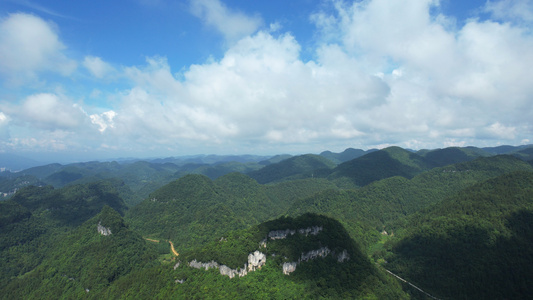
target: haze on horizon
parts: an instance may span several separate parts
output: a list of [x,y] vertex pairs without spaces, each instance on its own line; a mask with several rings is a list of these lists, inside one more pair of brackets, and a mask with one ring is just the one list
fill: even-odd
[[0,2],[0,153],[13,153],[33,157],[67,157],[84,159],[134,156],[139,157],[173,156],[195,154],[241,154],[318,153],[325,150],[340,152],[347,148],[381,148],[391,145],[414,149],[471,146],[519,145],[531,143],[533,112],[533,86],[530,73],[533,68],[533,2],[528,0],[461,1],[457,0],[367,0],[363,1],[275,0],[266,2],[206,0],[129,0],[127,4],[99,0],[87,2],[9,0]]

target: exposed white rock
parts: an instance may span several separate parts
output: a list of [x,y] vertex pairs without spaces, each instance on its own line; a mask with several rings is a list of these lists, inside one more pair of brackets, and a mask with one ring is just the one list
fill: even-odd
[[299,233],[304,235],[307,236],[310,234],[312,235],[316,235],[324,228],[321,226],[313,226],[303,229],[299,229],[298,231]]
[[301,258],[300,256],[299,262],[304,261],[312,260],[317,258],[320,257],[325,257],[331,252],[329,248],[327,247],[323,247],[321,248],[316,250],[312,250],[306,253],[302,253]]
[[[285,239],[288,235],[293,235],[297,232],[300,234],[307,236],[310,234],[313,235],[317,235],[324,228],[321,226],[311,226],[311,227],[294,230],[289,229],[281,230],[270,231],[267,236],[272,240],[281,239]],[[266,243],[265,246],[266,248]]]
[[179,261],[175,264],[174,269],[175,271],[180,265],[180,261]]
[[101,221],[100,221],[97,226],[97,231],[102,235],[107,236],[112,234],[111,230],[110,229],[105,227],[101,225]]
[[350,259],[349,255],[348,254],[347,250],[343,250],[337,257],[337,261],[341,263]]
[[242,277],[247,275],[248,273],[246,269],[246,265],[244,265],[244,268],[240,269],[232,269],[225,265],[221,265],[219,269],[221,275],[225,275],[231,277],[229,278],[233,278],[236,276]]
[[189,266],[194,267],[192,268],[203,269],[207,270],[211,268],[217,269],[219,268],[219,264],[217,262],[213,261],[208,262],[204,263],[196,261],[196,259],[190,262],[189,261]]
[[280,230],[270,231],[268,235],[268,237],[272,240],[280,239],[284,239],[289,235],[294,235],[296,232],[296,230],[293,230],[287,229],[285,230]]
[[285,262],[283,265],[283,274],[288,275],[296,270],[297,262]]
[[258,268],[260,269],[266,262],[266,255],[259,251],[255,251],[254,253],[250,253],[248,257],[248,271],[254,271]]

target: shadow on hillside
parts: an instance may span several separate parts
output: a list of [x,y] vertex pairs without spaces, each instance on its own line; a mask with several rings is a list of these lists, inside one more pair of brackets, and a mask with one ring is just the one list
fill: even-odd
[[389,266],[423,289],[442,299],[525,299],[533,295],[533,277],[531,273],[533,266],[533,211],[521,210],[511,214],[506,218],[505,225],[510,232],[510,236],[505,236],[490,227],[483,228],[477,224],[454,225],[446,228],[444,234],[431,233],[413,236],[400,242],[394,249],[396,255]]

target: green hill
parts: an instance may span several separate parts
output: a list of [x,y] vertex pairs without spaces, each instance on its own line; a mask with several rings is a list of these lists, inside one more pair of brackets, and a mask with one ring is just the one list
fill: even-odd
[[182,249],[204,244],[221,235],[231,230],[247,228],[251,226],[282,215],[295,200],[334,186],[329,182],[323,179],[310,179],[294,181],[266,186],[260,185],[253,179],[243,174],[237,173],[230,173],[213,181],[204,175],[188,175],[170,183],[152,193],[147,199],[128,211],[127,216],[133,227],[144,235],[159,238],[170,239]]
[[[398,176],[376,181],[356,190],[329,190],[318,193],[307,198],[296,200],[287,213],[293,216],[308,212],[319,213],[334,217],[341,221],[353,237],[359,240],[364,247],[368,247],[380,239],[379,233],[385,227],[402,218],[441,201],[470,186],[501,175],[517,171],[532,171],[533,169],[528,163],[509,155],[485,157],[471,161],[434,169],[420,174],[410,179]],[[393,231],[402,225],[392,227]]]
[[42,187],[27,187],[22,189],[9,200],[0,202],[0,270],[0,289],[14,278],[21,276],[37,267],[51,253],[57,251],[57,243],[65,233],[69,232],[96,215],[107,205],[115,208],[123,214],[125,207],[124,203],[113,188],[106,182],[97,182],[92,184],[68,186],[62,189],[54,189],[50,186]]
[[421,156],[398,147],[391,147],[373,152],[347,162],[341,164],[334,169],[328,178],[335,180],[342,178],[346,178],[353,182],[356,186],[363,186],[375,181],[394,176],[401,176],[409,179],[422,172],[428,170],[432,167],[431,162]]
[[469,161],[476,159],[474,158],[491,156],[491,154],[481,149],[473,147],[460,148],[458,147],[450,147],[443,149],[437,149],[429,151],[424,152],[420,155],[424,157],[432,163],[436,167],[440,167],[457,163]]
[[451,197],[408,218],[403,230],[398,231],[393,241],[389,246],[393,254],[384,258],[389,262],[385,266],[442,299],[528,299],[533,292],[533,278],[531,274],[533,263],[533,172],[513,172],[470,187]]
[[352,160],[373,151],[373,150],[366,151],[359,149],[348,148],[343,151],[344,152],[339,153],[335,153],[330,151],[325,151],[321,153],[320,154],[320,155],[337,164]]
[[314,177],[323,177],[329,173],[335,166],[335,164],[327,159],[318,155],[308,154],[289,158],[273,164],[268,165],[261,169],[247,174],[261,184],[285,181],[295,179],[300,179]]
[[[161,267],[150,272],[139,272],[125,276],[111,286],[105,297],[110,298],[120,297],[125,291],[130,295],[152,295],[158,298],[219,299],[315,299],[319,298],[336,299],[408,299],[408,295],[402,291],[398,283],[389,276],[377,270],[348,235],[340,223],[327,217],[309,214],[295,218],[282,218],[260,224],[249,229],[231,232],[200,248],[196,248],[180,254],[179,263],[168,267]],[[149,281],[149,285],[138,283]],[[241,274],[232,273],[232,269]]]
[[2,291],[1,299],[76,299],[83,298],[96,294],[105,289],[116,280],[132,271],[153,265],[157,256],[157,251],[137,234],[129,230],[118,213],[106,205],[101,212],[70,233],[56,236],[50,236],[54,241],[54,247],[38,267],[27,273],[12,280]]

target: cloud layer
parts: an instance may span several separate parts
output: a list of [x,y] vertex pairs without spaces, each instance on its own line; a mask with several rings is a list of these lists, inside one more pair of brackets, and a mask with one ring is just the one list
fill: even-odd
[[6,84],[39,80],[42,73],[53,71],[66,75],[76,71],[76,64],[83,65],[90,76],[100,80],[112,73],[126,83],[126,87],[106,93],[108,106],[104,108],[69,97],[69,91],[31,93],[20,100],[0,102],[0,135],[9,139],[0,146],[7,150],[11,148],[99,150],[111,149],[134,152],[143,149],[160,153],[265,152],[341,150],[348,147],[374,147],[394,144],[414,148],[431,148],[455,145],[474,145],[517,144],[529,141],[532,132],[533,106],[531,99],[533,91],[529,73],[533,68],[533,39],[530,26],[532,9],[527,1],[489,1],[482,9],[492,14],[492,20],[469,19],[460,28],[452,17],[438,14],[438,0],[378,0],[355,2],[333,1],[328,11],[316,11],[309,19],[316,28],[316,41],[312,60],[302,60],[302,46],[292,33],[275,33],[259,29],[263,21],[257,16],[249,16],[231,9],[217,0],[191,1],[191,11],[207,25],[216,29],[227,41],[227,49],[221,58],[190,66],[176,73],[165,57],[147,57],[145,65],[114,68],[101,57],[85,56],[78,63],[64,54],[64,47],[53,24],[32,15],[12,14],[2,20],[0,26],[0,72]]

